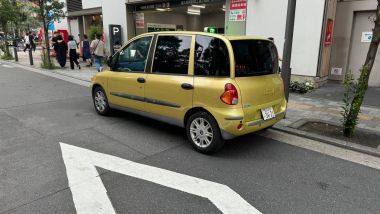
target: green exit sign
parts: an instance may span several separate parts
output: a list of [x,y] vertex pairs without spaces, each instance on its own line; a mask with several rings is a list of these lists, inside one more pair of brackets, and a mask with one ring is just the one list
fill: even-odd
[[211,33],[217,33],[217,28],[215,27],[207,27],[206,30],[206,32]]

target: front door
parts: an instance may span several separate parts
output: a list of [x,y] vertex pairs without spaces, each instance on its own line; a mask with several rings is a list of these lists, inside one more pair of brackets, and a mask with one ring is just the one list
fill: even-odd
[[177,35],[159,35],[157,39],[157,43],[153,59],[152,72],[147,75],[146,88],[145,87],[146,110],[173,120],[174,121],[167,121],[176,123],[182,121],[187,110],[192,107],[193,99],[193,85],[194,77],[189,75],[193,66],[190,66],[190,55],[193,36]]
[[109,102],[114,105],[141,110],[144,110],[144,99],[146,76],[145,69],[147,62],[147,58],[152,40],[152,36],[148,36],[146,37],[138,38],[127,45],[124,49],[117,53],[114,57],[118,57],[115,61],[114,71],[108,81],[109,95]]

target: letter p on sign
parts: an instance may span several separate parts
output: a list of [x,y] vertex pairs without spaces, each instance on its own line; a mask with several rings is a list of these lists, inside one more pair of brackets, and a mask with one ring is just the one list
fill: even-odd
[[120,32],[120,29],[117,27],[113,27],[113,35],[117,35],[115,34]]

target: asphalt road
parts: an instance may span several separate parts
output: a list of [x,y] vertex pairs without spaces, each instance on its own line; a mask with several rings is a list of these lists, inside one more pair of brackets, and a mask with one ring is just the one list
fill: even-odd
[[[193,151],[187,140],[183,129],[127,113],[116,112],[110,117],[98,116],[93,108],[88,88],[21,69],[5,66],[3,62],[0,66],[0,213],[75,213],[76,211],[59,142],[79,147],[143,164],[226,185],[237,193],[250,204],[263,213],[378,213],[380,205],[380,171],[372,168],[287,144],[257,135],[250,135],[228,142],[222,151],[212,156],[203,155]],[[100,167],[96,167],[109,199],[117,213],[221,213],[209,199],[190,194]],[[77,185],[79,191],[86,191],[86,184]],[[88,198],[96,200],[96,195],[87,195]]]

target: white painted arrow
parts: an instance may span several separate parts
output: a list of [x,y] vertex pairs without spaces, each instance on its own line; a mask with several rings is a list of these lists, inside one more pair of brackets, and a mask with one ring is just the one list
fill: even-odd
[[129,176],[152,182],[167,187],[209,199],[214,205],[224,213],[229,214],[260,214],[260,212],[243,199],[241,196],[225,185],[174,172],[159,168],[141,164],[113,156],[92,151],[66,144],[60,143],[63,158],[66,168],[69,184],[72,194],[76,210],[78,214],[89,213],[105,213],[109,214],[116,213],[107,195],[107,192],[95,167],[96,166],[112,171]]

